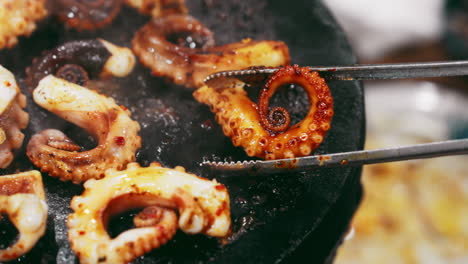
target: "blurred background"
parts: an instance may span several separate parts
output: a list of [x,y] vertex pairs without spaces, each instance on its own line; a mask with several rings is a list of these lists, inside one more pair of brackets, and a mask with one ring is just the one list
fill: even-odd
[[[335,258],[335,263],[468,263],[468,155],[365,166],[362,178],[364,193],[360,208],[355,215],[347,235]],[[468,59],[468,0],[353,0],[324,0],[347,34],[360,63],[385,63]],[[366,97],[367,131],[366,149],[372,149],[468,137],[468,77],[392,81],[376,81],[364,82]]]

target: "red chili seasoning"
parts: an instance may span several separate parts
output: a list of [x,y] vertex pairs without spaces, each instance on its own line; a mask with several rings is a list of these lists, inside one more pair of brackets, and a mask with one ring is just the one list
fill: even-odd
[[221,191],[225,190],[225,186],[223,185],[217,185],[215,186],[216,190]]
[[223,208],[218,208],[216,212],[216,216],[220,216],[224,210]]
[[118,136],[114,138],[115,143],[120,146],[126,145],[125,144],[125,138],[121,136]]

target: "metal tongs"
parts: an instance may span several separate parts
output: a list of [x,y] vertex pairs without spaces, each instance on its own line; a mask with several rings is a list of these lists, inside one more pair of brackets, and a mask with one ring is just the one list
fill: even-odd
[[[468,154],[468,139],[460,139],[398,147],[381,149],[346,152],[286,159],[272,160],[267,161],[259,160],[231,162],[219,162],[206,161],[201,164],[217,170],[236,171],[245,171],[251,173],[275,173],[295,171],[303,171],[321,167],[352,166],[397,161],[464,154]],[[450,61],[444,62],[408,63],[342,66],[310,67],[310,71],[318,71],[323,78],[330,80],[367,80],[390,79],[402,79],[457,76],[468,75],[468,61]],[[218,72],[210,75],[204,80],[206,84],[216,89],[223,89],[239,85],[250,85],[264,81],[271,74],[276,72],[279,68],[250,68],[242,70]]]

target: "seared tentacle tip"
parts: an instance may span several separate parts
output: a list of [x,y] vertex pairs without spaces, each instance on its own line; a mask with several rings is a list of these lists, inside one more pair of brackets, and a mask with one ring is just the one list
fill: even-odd
[[[253,103],[249,98],[245,90],[241,87],[216,90],[205,85],[193,93],[195,99],[210,106],[222,128],[225,135],[231,137],[234,146],[242,146],[245,150],[247,155],[267,159],[273,159],[290,158],[308,155],[323,142],[326,132],[330,129],[333,112],[333,99],[326,83],[316,72],[310,72],[310,68],[294,65],[281,68],[269,77],[260,93],[258,104]],[[283,108],[269,108],[269,101],[278,89],[285,84],[297,84],[305,89],[309,102],[309,108],[305,118],[298,123],[290,127],[290,117],[288,111]]]

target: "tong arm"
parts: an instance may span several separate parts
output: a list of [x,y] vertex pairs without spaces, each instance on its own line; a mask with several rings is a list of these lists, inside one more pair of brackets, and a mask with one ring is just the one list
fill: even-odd
[[[414,78],[437,77],[457,76],[468,75],[468,60],[460,61],[423,62],[413,63],[374,64],[366,64],[346,66],[313,66],[309,67],[311,71],[318,71],[323,78],[330,80],[367,80],[390,79],[409,79]],[[204,81],[207,85],[216,89],[223,89],[238,85],[239,81],[246,84],[254,84],[261,83],[271,74],[277,71],[279,68],[254,67],[248,69],[217,72],[206,77]]]
[[296,171],[304,171],[322,167],[353,166],[406,160],[428,158],[453,155],[468,154],[468,139],[460,139],[458,140],[453,140],[406,146],[381,149],[346,152],[332,154],[311,156],[295,158],[266,161],[261,160],[237,162],[203,162],[201,166],[207,166],[215,170],[234,171],[245,171],[251,174],[261,174],[276,173]]

